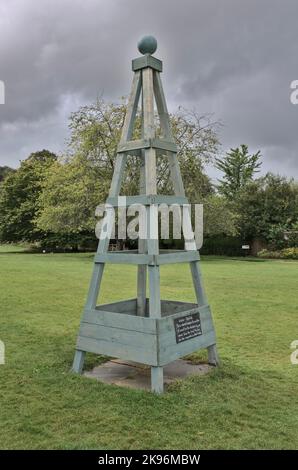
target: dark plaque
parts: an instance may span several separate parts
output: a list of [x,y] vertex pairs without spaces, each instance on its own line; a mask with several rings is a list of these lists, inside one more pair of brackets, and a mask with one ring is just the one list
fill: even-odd
[[174,324],[176,336],[176,343],[179,343],[201,335],[202,335],[202,332],[200,318],[200,313],[195,313],[180,318],[174,319]]

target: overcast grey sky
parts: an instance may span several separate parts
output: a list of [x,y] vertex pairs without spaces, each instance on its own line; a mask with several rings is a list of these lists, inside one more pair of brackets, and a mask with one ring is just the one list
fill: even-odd
[[224,150],[246,142],[252,151],[260,149],[263,155],[263,171],[271,171],[298,177],[298,106],[290,103],[290,83],[298,78],[298,0],[83,0],[0,0],[0,78],[6,85],[6,104],[0,106],[0,165],[18,166],[19,160],[27,157],[30,152],[45,148],[62,153],[67,135],[67,122],[69,114],[81,105],[95,100],[102,92],[107,100],[116,100],[128,94],[132,77],[131,60],[139,55],[136,46],[138,40],[145,34],[152,34],[158,39],[158,51],[154,54],[164,62],[163,81],[169,108],[172,112],[179,105],[197,108],[202,114],[211,113],[224,124],[220,136]]

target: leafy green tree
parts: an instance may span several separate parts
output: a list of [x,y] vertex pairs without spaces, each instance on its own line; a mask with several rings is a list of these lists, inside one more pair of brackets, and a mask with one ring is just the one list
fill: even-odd
[[251,155],[249,154],[247,145],[242,144],[240,147],[232,149],[227,153],[223,159],[216,158],[216,168],[220,170],[224,173],[223,179],[219,180],[218,191],[222,194],[229,200],[234,200],[239,191],[249,182],[253,179],[253,176],[258,170],[261,165],[260,158],[260,151]]
[[238,230],[244,239],[250,239],[259,238],[271,243],[273,242],[273,238],[280,239],[280,235],[276,233],[282,225],[283,230],[290,230],[297,224],[298,218],[298,184],[292,180],[288,180],[284,177],[268,173],[266,176],[252,181],[245,186],[239,194],[237,201],[238,223]]
[[288,224],[279,224],[281,223],[271,226],[269,230],[267,239],[269,244],[269,248],[272,250],[280,250],[288,247],[297,246],[297,242],[298,238],[296,234],[297,233],[295,229],[295,224],[292,226]]
[[[68,152],[63,162],[57,163],[50,168],[43,186],[43,191],[39,198],[40,208],[36,221],[37,227],[42,230],[48,230],[57,233],[68,233],[79,234],[88,231],[93,232],[95,224],[94,212],[97,205],[105,201],[107,196],[114,168],[117,148],[120,138],[126,110],[126,106],[122,103],[118,104],[106,103],[102,100],[98,100],[94,105],[82,107],[70,116],[70,129],[71,133]],[[209,162],[213,159],[219,145],[216,133],[216,123],[211,122],[208,117],[200,118],[194,113],[179,110],[177,114],[171,117],[175,137],[179,147],[179,159],[188,197],[192,202],[199,202],[208,195],[213,193],[213,188],[210,180],[203,170],[204,163]],[[122,188],[122,192],[128,195],[137,194],[139,185],[140,161],[139,157],[129,156]],[[167,160],[165,156],[157,159],[158,169],[158,188],[160,193],[171,193],[172,189],[170,182]],[[140,120],[138,117],[134,131],[134,138],[140,137]]]
[[[178,159],[185,188],[186,194],[190,202],[195,203],[202,202],[202,199],[214,193],[214,189],[210,179],[206,174],[203,165],[213,163],[218,152],[220,145],[217,133],[220,123],[213,121],[209,115],[200,115],[194,110],[187,110],[180,107],[177,112],[171,115],[171,125],[178,149]],[[163,179],[163,183],[168,193],[170,188],[167,186],[168,177]]]
[[15,171],[14,169],[7,166],[0,166],[0,183],[11,173]]
[[34,223],[34,218],[38,209],[38,198],[42,188],[42,183],[47,173],[48,168],[55,162],[57,158],[55,154],[47,150],[33,153],[25,160],[21,164],[20,168],[7,176],[1,185],[0,198],[0,240],[5,242],[24,241],[32,242],[38,240],[44,236],[43,231],[37,229]]
[[233,236],[237,235],[237,214],[232,210],[231,206],[225,198],[217,194],[213,194],[204,200],[204,235],[207,236],[222,235]]
[[62,234],[73,234],[81,235],[83,239],[86,234],[94,232],[95,222],[95,209],[98,204],[103,201],[108,192],[109,180],[105,178],[100,178],[100,171],[92,165],[85,159],[77,155],[76,157],[65,163],[57,161],[47,169],[46,177],[43,181],[43,190],[39,196],[39,209],[35,221],[37,227],[41,230]]

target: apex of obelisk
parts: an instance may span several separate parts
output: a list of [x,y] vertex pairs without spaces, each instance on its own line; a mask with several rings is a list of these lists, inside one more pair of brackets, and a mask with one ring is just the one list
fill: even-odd
[[148,36],[144,36],[138,43],[138,49],[140,53],[144,55],[147,54],[148,54],[152,55],[157,49],[157,42],[156,38],[151,35],[146,35]]

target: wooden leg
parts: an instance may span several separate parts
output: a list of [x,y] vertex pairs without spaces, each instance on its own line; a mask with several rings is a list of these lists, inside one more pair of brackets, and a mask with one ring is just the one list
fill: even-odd
[[[208,304],[202,281],[202,279],[200,271],[200,267],[198,262],[191,262],[190,265],[192,275],[193,283],[197,299],[198,306],[202,306]],[[220,363],[218,354],[216,344],[207,347],[208,357],[208,363],[216,366]]]
[[207,348],[208,356],[208,363],[212,365],[218,366],[220,363],[218,354],[216,344],[212,345]]
[[160,289],[160,275],[159,266],[148,266],[149,278],[149,314],[150,318],[161,318],[161,312]]
[[72,371],[76,373],[81,374],[83,369],[86,351],[76,350],[73,363],[72,370]]
[[[146,297],[147,275],[147,265],[138,265],[137,293],[137,316],[146,316]],[[145,237],[146,231],[146,211],[141,210],[139,215],[140,219],[139,233],[138,250],[139,253],[147,253],[147,245]],[[141,150],[140,181],[140,194],[145,194],[146,190],[145,177],[145,150],[143,149]],[[142,139],[144,134],[142,128]],[[143,103],[142,106],[143,109]]]
[[192,276],[193,284],[196,295],[197,301],[199,306],[207,305],[207,301],[205,293],[203,286],[202,281],[199,264],[197,261],[195,261],[190,263],[190,267]]
[[151,388],[152,392],[159,394],[163,393],[164,386],[163,373],[163,367],[151,367]]
[[147,266],[145,265],[138,265],[138,271],[137,292],[137,315],[140,316],[145,316],[146,314],[146,288],[147,270]]
[[90,309],[94,309],[96,306],[101,283],[105,265],[104,263],[98,263],[94,265],[94,267],[93,272],[87,297],[85,308]]

